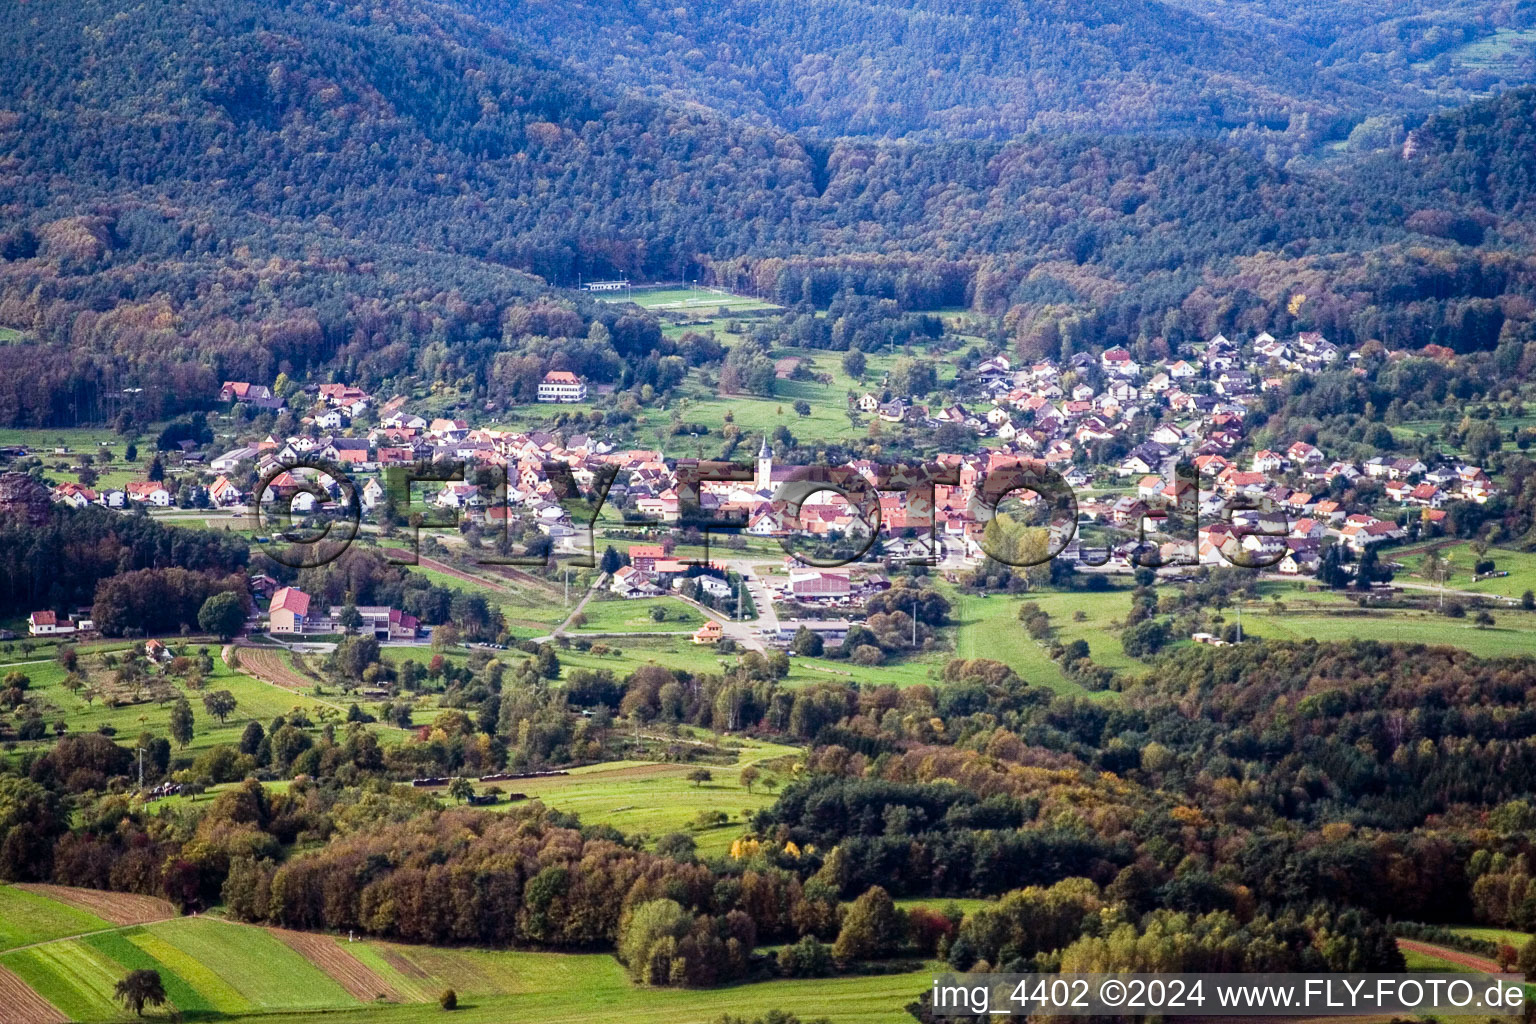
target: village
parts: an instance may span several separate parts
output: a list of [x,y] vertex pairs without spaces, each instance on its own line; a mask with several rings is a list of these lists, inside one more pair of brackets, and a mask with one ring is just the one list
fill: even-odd
[[[866,391],[848,402],[871,419],[932,429],[955,423],[987,438],[979,451],[932,451],[936,484],[882,491],[882,467],[867,459],[843,468],[859,487],[829,485],[788,503],[780,491],[787,481],[834,478],[778,459],[765,435],[751,465],[689,491],[701,461],[623,445],[621,437],[563,430],[513,430],[413,412],[406,396],[382,399],[350,384],[318,384],[277,397],[269,384],[225,381],[216,400],[251,414],[287,409],[303,413],[294,434],[241,437],[234,447],[183,445],[167,456],[167,476],[104,489],[63,481],[51,493],[57,502],[172,515],[182,508],[315,520],[355,509],[364,530],[413,512],[514,541],[513,548],[561,558],[596,555],[602,530],[664,537],[703,518],[744,538],[783,542],[789,553],[764,598],[796,609],[849,607],[881,585],[882,564],[928,564],[952,570],[982,565],[990,556],[987,526],[1001,506],[987,504],[982,482],[1021,465],[1049,475],[1071,492],[1075,518],[1053,520],[1048,554],[1086,572],[1130,573],[1147,566],[1173,575],[1183,567],[1235,565],[1302,580],[1317,574],[1325,546],[1337,545],[1350,563],[1374,547],[1439,535],[1454,502],[1486,503],[1498,489],[1478,465],[1386,455],[1359,462],[1339,459],[1306,440],[1254,451],[1245,428],[1252,409],[1289,379],[1343,366],[1363,374],[1360,352],[1345,353],[1316,332],[1303,332],[1285,343],[1263,333],[1241,345],[1217,335],[1185,358],[1140,366],[1125,348],[1025,366],[995,354],[948,384],[943,407]],[[616,597],[643,598],[678,592],[686,580],[715,600],[731,598],[730,566],[672,553],[672,542],[629,545],[605,585]],[[337,609],[308,610],[306,595],[267,588],[266,625],[274,635],[335,634]],[[540,384],[537,401],[558,408],[589,401],[589,385],[575,374],[554,369]],[[418,627],[398,609],[370,609],[368,625],[385,641],[414,641]],[[72,619],[41,609],[28,628],[36,636],[88,629],[84,608]],[[810,564],[803,551],[820,543],[859,553],[845,565]],[[836,643],[848,622],[825,611],[807,620]],[[1041,516],[1042,495],[1024,488],[1008,496],[1009,506]],[[790,634],[765,614],[754,637],[782,645]],[[1124,454],[1108,465],[1091,461],[1103,441],[1117,441]],[[1343,500],[1362,480],[1377,484],[1372,503]],[[716,624],[700,632],[698,643],[718,640]],[[737,584],[756,579],[743,561]],[[571,501],[573,487],[599,504]]]

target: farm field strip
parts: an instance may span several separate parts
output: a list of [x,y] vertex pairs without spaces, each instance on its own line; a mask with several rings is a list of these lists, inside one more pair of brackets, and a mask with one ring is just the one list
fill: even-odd
[[129,939],[155,960],[171,969],[195,989],[217,1013],[244,1013],[258,1008],[247,999],[231,984],[208,967],[198,958],[178,948],[158,935],[141,930],[129,934]]
[[373,1000],[400,1001],[401,995],[371,968],[360,961],[335,938],[328,935],[279,929],[267,929],[270,933],[318,968],[343,988],[348,994],[362,1002]]
[[45,894],[34,892],[30,886],[0,886],[0,949],[11,949],[112,927],[108,920],[51,899]]
[[1453,969],[1491,974],[1500,973],[1498,965],[1489,959],[1461,951],[1408,939],[1398,938],[1397,943],[1400,950],[1407,954],[1412,954],[1445,962],[1453,966]]
[[298,672],[287,659],[285,650],[263,646],[237,646],[239,665],[262,681],[287,690],[302,692],[315,685],[316,681]]
[[40,996],[56,1007],[71,1020],[86,1021],[123,1019],[127,1016],[114,1001],[113,990],[117,982],[127,971],[113,959],[78,940],[64,940],[0,955],[0,964],[18,976]]
[[161,963],[146,950],[133,942],[130,937],[131,932],[115,931],[95,934],[78,941],[114,961],[127,972],[137,970],[154,970],[159,973],[167,997],[177,1010],[186,1013],[205,1013],[213,1010],[214,1006],[168,965]]
[[22,979],[4,967],[0,965],[0,1024],[66,1024],[68,1017],[36,992]]
[[[205,966],[250,1004],[269,1011],[311,1009],[357,1005],[355,1000],[334,980],[300,954],[265,929],[211,918],[184,918],[149,926],[147,932]],[[261,965],[261,970],[252,970],[253,965]]]
[[15,888],[43,897],[118,926],[145,924],[177,917],[177,910],[168,901],[155,897],[135,894],[99,891],[85,888],[36,883],[19,883]]

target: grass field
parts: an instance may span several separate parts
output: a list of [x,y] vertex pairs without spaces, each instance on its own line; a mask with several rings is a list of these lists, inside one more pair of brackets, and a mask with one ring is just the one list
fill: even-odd
[[1514,930],[1480,926],[1460,926],[1450,929],[1456,933],[1467,937],[1500,943],[1507,943],[1518,949],[1531,940],[1531,934]]
[[[1095,593],[1045,591],[1020,597],[964,595],[954,598],[959,625],[956,654],[965,658],[991,658],[1008,664],[1026,680],[1062,692],[1079,693],[1086,692],[1066,678],[1045,647],[1033,639],[1018,618],[1019,607],[1026,601],[1034,601],[1049,615],[1058,641],[1066,644],[1079,639],[1087,641],[1093,662],[1118,670],[1135,672],[1146,667],[1124,653],[1117,635],[1110,631],[1111,624],[1124,618],[1130,608],[1130,590]],[[1073,619],[1076,612],[1084,613],[1081,622]]]
[[112,927],[106,920],[50,899],[8,886],[0,887],[0,951]]
[[[191,754],[221,743],[236,743],[247,722],[255,720],[265,723],[300,706],[317,719],[337,712],[318,699],[270,685],[226,666],[214,650],[214,670],[206,679],[203,691],[189,691],[181,680],[171,680],[175,693],[187,696],[194,713],[194,737],[184,754]],[[52,661],[16,666],[32,680],[28,696],[43,703],[43,718],[49,723],[62,719],[72,733],[91,732],[110,725],[119,737],[131,738],[146,730],[162,735],[169,735],[169,718],[173,702],[146,701],[112,707],[100,696],[87,700],[86,689],[77,694],[64,687],[65,671]],[[228,689],[236,698],[237,708],[223,724],[206,713],[201,702],[203,692]],[[80,658],[93,676],[107,677],[111,671],[99,665],[94,654]],[[18,742],[17,751],[50,745],[52,737],[43,740]]]
[[[129,439],[118,435],[109,427],[52,428],[38,429],[0,428],[0,446],[21,446],[43,461],[48,477],[58,482],[78,481],[81,455],[90,455],[98,474],[94,488],[122,488],[129,481],[142,480],[155,451],[155,438],[164,424],[147,425],[137,440],[138,460],[131,464],[126,462],[126,449]],[[217,432],[219,416],[210,416],[210,424]]]
[[[655,838],[667,832],[682,831],[692,835],[702,856],[724,855],[734,839],[746,831],[743,814],[770,805],[776,797],[760,783],[749,793],[739,780],[740,769],[747,764],[762,764],[763,777],[775,777],[782,784],[789,776],[772,770],[766,762],[798,756],[797,748],[748,740],[734,765],[707,765],[714,779],[698,785],[685,777],[698,765],[629,761],[610,762],[576,769],[566,776],[500,782],[503,789],[527,794],[557,809],[578,814],[584,824],[609,824],[624,832]],[[699,826],[700,812],[723,811],[730,819],[725,825]],[[517,804],[499,804],[496,808],[509,809]],[[678,742],[690,742],[685,735]]]
[[[1454,542],[1435,549],[1452,565],[1443,585],[1450,590],[1465,590],[1496,597],[1518,598],[1527,590],[1536,590],[1536,553],[1514,551],[1500,548],[1489,548],[1484,557],[1494,562],[1497,570],[1510,572],[1509,576],[1474,581],[1473,568],[1478,559],[1469,542]],[[1406,566],[1399,579],[1419,583],[1439,583],[1422,576],[1426,553],[1418,552],[1390,559]]]
[[[693,606],[672,597],[643,598],[631,600],[617,599],[599,599],[595,597],[581,610],[586,620],[576,632],[669,632],[690,633],[705,622],[704,615]],[[654,609],[660,609],[665,618],[659,620],[653,618]]]
[[1432,955],[1410,950],[1404,950],[1403,955],[1407,970],[1414,973],[1424,972],[1445,973],[1471,973],[1466,967]]
[[[509,580],[491,581],[488,573],[485,582],[469,580],[422,566],[411,566],[409,572],[421,575],[437,585],[483,596],[490,605],[500,607],[514,635],[532,636],[546,631],[543,627],[557,624],[565,618],[569,611],[558,597],[550,601],[550,594],[537,591],[530,587],[521,587]],[[572,595],[572,607],[579,596],[579,590]]]
[[970,914],[980,909],[995,904],[995,900],[975,898],[953,898],[947,899],[926,897],[898,898],[894,902],[899,909],[908,910],[920,907],[943,913],[952,907],[957,908],[965,914]]
[[647,309],[664,310],[691,310],[712,311],[723,308],[738,312],[751,309],[767,309],[778,308],[775,303],[750,296],[732,293],[721,289],[700,287],[654,288],[641,287],[613,293],[596,293],[600,300],[614,302],[632,302]]
[[1346,615],[1310,614],[1244,614],[1244,634],[1288,640],[1344,641],[1367,638],[1390,643],[1417,643],[1455,646],[1484,657],[1529,655],[1536,646],[1536,614],[1512,612],[1495,612],[1497,626],[1478,629],[1469,619],[1450,619],[1432,612],[1382,610]]
[[[1492,34],[1462,45],[1450,51],[1448,55],[1453,63],[1467,69],[1483,70],[1493,73],[1513,73],[1519,70],[1522,52],[1527,51],[1532,44],[1536,44],[1536,30],[1505,28],[1501,27],[1494,30]],[[1423,69],[1430,66],[1430,61],[1422,61],[1415,64],[1416,68]]]

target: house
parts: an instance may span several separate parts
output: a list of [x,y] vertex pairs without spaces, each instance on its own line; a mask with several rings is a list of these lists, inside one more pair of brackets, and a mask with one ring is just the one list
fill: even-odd
[[1422,482],[1414,487],[1408,494],[1406,500],[1411,503],[1422,507],[1439,508],[1443,506],[1447,500],[1447,496],[1443,490],[1428,482]]
[[171,503],[171,494],[164,485],[158,482],[130,482],[126,488],[128,499],[135,502],[152,504],[161,507],[169,507]]
[[273,595],[268,611],[270,628],[273,633],[303,634],[309,618],[310,595],[294,587],[284,587]]
[[1324,460],[1323,453],[1313,445],[1301,441],[1297,441],[1291,445],[1287,451],[1287,456],[1290,460],[1299,464],[1321,464]]
[[462,440],[468,435],[468,425],[464,420],[441,418],[436,418],[429,424],[427,432],[446,441],[455,441]]
[[382,503],[385,496],[385,489],[376,477],[369,477],[363,485],[360,491],[360,500],[362,509],[366,512],[370,512]]
[[857,401],[857,407],[861,412],[868,413],[873,413],[877,411],[881,404],[879,398],[870,392],[865,392]]
[[716,643],[723,638],[724,634],[722,624],[715,620],[711,619],[693,633],[692,640],[693,644],[707,644]]
[[219,396],[219,402],[262,403],[268,402],[273,399],[273,395],[269,387],[246,382],[224,381]]
[[162,663],[171,660],[172,654],[163,642],[155,638],[150,638],[143,643],[143,652],[146,657],[155,662]]
[[575,374],[569,371],[553,370],[546,373],[537,390],[537,401],[547,403],[575,403],[585,401],[587,397],[587,384]]
[[371,396],[361,389],[346,384],[322,384],[319,389],[320,398],[327,404],[333,407],[347,409],[348,411],[359,410],[371,401]]
[[632,566],[623,566],[616,571],[609,588],[612,592],[625,599],[633,599],[658,595],[663,593],[645,574]]
[[[397,609],[385,606],[357,606],[356,610],[361,620],[359,631],[370,632],[380,641],[416,640],[419,630],[419,619]],[[338,621],[343,611],[343,606],[332,606],[329,610],[329,620],[334,623]]]
[[211,502],[215,505],[223,507],[239,504],[243,499],[243,493],[222,474],[208,487],[208,495]]
[[462,481],[445,482],[443,487],[433,499],[433,504],[441,508],[450,509],[460,509],[468,507],[472,500],[479,497],[479,491],[476,484]]
[[35,611],[28,616],[28,633],[33,636],[45,636],[71,634],[77,631],[74,623],[67,620],[61,621],[56,613],[51,611]]
[[210,461],[209,468],[216,473],[226,473],[233,469],[242,462],[254,462],[258,456],[258,452],[254,447],[242,446],[226,452]]
[[657,561],[667,558],[663,545],[643,544],[630,545],[628,552],[631,566],[642,572],[651,572]]
[[696,582],[699,589],[717,599],[729,597],[732,593],[732,589],[729,583],[717,577],[705,575],[697,577]]
[[75,508],[81,508],[96,502],[98,498],[97,492],[81,484],[74,482],[67,482],[60,485],[53,490],[54,500],[68,505]]
[[1265,449],[1258,452],[1254,455],[1251,466],[1252,471],[1256,473],[1276,473],[1285,467],[1285,460],[1283,456],[1271,450]]
[[974,371],[977,376],[982,378],[1003,376],[1009,373],[1011,364],[1007,356],[1000,354],[988,359],[979,364]]
[[1114,347],[1104,351],[1101,356],[1101,366],[1105,372],[1118,376],[1135,376],[1140,369],[1126,349],[1122,347]]
[[1279,562],[1276,567],[1278,572],[1284,575],[1315,575],[1317,569],[1320,562],[1320,556],[1315,548],[1292,548]]

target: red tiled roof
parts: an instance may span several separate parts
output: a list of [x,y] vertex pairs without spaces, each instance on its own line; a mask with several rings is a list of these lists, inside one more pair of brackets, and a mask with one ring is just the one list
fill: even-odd
[[309,607],[310,596],[303,591],[290,587],[285,587],[274,593],[268,612],[284,609],[301,616],[307,616]]

